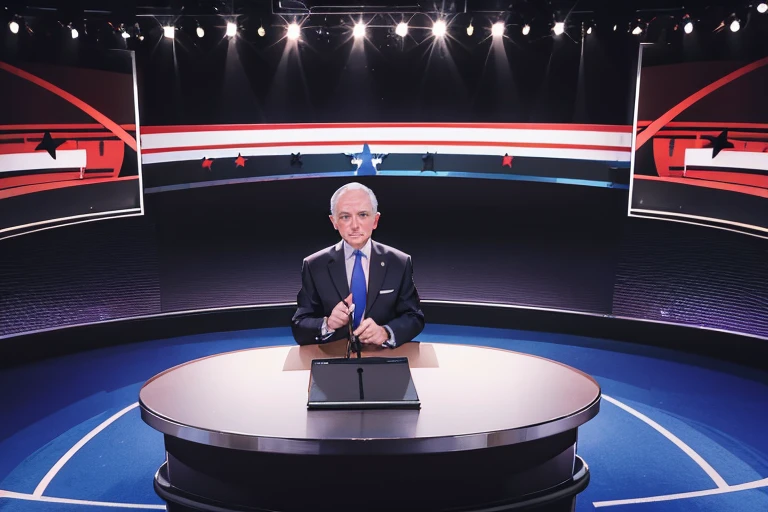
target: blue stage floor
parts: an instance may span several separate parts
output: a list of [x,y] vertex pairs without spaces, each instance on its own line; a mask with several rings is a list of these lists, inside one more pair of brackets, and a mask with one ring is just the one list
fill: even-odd
[[[592,477],[589,487],[578,497],[577,511],[602,510],[619,512],[768,511],[768,374],[704,358],[630,344],[581,337],[497,329],[429,325],[418,339],[427,342],[459,343],[502,348],[538,355],[568,364],[592,375],[601,385],[605,397],[599,415],[580,429],[578,452],[590,466]],[[164,459],[163,436],[142,423],[136,403],[140,386],[155,374],[177,364],[211,354],[251,347],[294,344],[288,328],[199,335],[119,346],[62,357],[0,372],[0,511],[92,511],[124,509],[165,509],[152,487],[152,477]]]

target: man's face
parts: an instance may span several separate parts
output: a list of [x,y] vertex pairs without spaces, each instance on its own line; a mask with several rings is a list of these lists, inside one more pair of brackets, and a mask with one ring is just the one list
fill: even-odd
[[360,249],[365,245],[377,226],[380,214],[374,214],[370,198],[366,191],[357,189],[344,191],[337,201],[335,215],[329,216],[335,229],[339,231],[342,238],[351,246],[356,249]]

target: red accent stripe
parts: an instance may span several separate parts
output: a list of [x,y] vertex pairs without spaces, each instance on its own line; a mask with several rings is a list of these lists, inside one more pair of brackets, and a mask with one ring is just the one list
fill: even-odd
[[709,188],[724,190],[768,198],[768,189],[765,189],[740,185],[695,179],[664,177],[660,177],[634,174],[634,179],[648,180],[653,181],[660,181]]
[[[95,123],[90,124],[31,124],[9,125],[0,125],[0,130],[6,131],[21,130],[40,130],[41,132],[48,131],[54,132],[60,130],[97,129],[108,131],[103,125]],[[118,125],[126,131],[135,131],[137,125],[133,124]]]
[[8,72],[33,83],[64,99],[87,114],[113,133],[135,151],[138,151],[136,139],[129,134],[116,123],[100,112],[85,102],[55,85],[32,74],[3,62],[0,62],[0,68]]
[[670,109],[657,119],[652,122],[644,131],[637,135],[635,149],[639,149],[661,129],[681,113],[689,107],[712,92],[750,72],[768,64],[768,56],[738,69],[712,83],[689,96],[679,103]]
[[[728,123],[712,121],[714,122],[684,122],[669,122],[661,129],[664,130],[668,127],[673,128],[683,128],[687,127],[694,128],[701,128],[699,127],[709,128],[720,127],[730,129],[768,129],[768,124],[754,123],[738,123],[732,122]],[[651,124],[653,121],[638,121],[638,127],[645,127]]]
[[348,128],[356,129],[363,128],[472,128],[505,129],[552,130],[632,133],[632,126],[624,125],[561,124],[517,123],[338,123],[312,123],[308,124],[259,124],[237,125],[190,125],[168,126],[142,126],[142,134],[180,133],[187,132],[219,131],[262,130],[309,129]]
[[182,151],[209,150],[251,148],[284,147],[327,146],[361,146],[366,143],[371,144],[421,146],[427,145],[434,146],[452,145],[457,146],[487,146],[507,148],[523,147],[528,148],[563,149],[598,150],[624,152],[628,153],[632,150],[627,147],[601,146],[591,145],[576,145],[545,143],[516,143],[494,142],[456,141],[410,141],[334,141],[310,142],[260,143],[213,145],[143,149],[142,154],[152,154]]
[[[668,130],[664,129],[656,134],[656,139],[669,139],[677,137],[684,137],[691,138],[697,136],[718,136],[723,130],[714,131],[686,130]],[[768,137],[768,133],[729,131],[728,132],[728,138],[732,140],[737,139],[765,139]]]
[[79,179],[70,181],[45,183],[35,185],[23,186],[0,191],[0,200],[11,197],[49,190],[78,186],[82,186],[99,183],[117,181],[134,180],[138,180],[138,176],[129,176],[120,178],[96,178],[80,180]]
[[689,167],[685,173],[685,178],[693,178],[702,179],[708,181],[714,181],[754,187],[768,189],[768,175],[721,171],[710,169],[692,169]]
[[[95,140],[108,138],[112,138],[115,136],[109,132],[105,130],[101,132],[51,132],[52,137],[59,139],[65,139],[69,141],[74,140],[81,140],[86,139]],[[0,134],[0,140],[18,139],[33,140],[41,140],[44,134],[43,132],[29,132],[27,133],[22,133]]]

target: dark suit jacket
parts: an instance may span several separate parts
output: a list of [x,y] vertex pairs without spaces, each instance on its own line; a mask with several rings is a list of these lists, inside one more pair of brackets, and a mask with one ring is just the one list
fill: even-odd
[[[416,288],[413,281],[411,256],[400,251],[372,240],[365,318],[371,318],[380,326],[388,325],[393,331],[397,346],[410,341],[424,329],[424,318]],[[330,315],[334,307],[350,293],[348,284],[342,242],[304,258],[302,269],[302,286],[297,297],[297,309],[291,321],[292,332],[297,343],[301,345],[328,342],[346,338],[348,334],[348,328],[337,329],[327,341],[321,338],[322,318]],[[394,290],[387,294],[380,291]]]

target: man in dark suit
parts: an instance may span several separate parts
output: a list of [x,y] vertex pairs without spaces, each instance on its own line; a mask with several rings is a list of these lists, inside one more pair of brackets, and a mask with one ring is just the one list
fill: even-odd
[[354,333],[363,344],[392,348],[410,341],[424,329],[424,318],[416,288],[413,281],[411,257],[403,252],[372,240],[371,235],[377,226],[380,215],[376,198],[370,189],[359,183],[350,183],[337,190],[331,198],[331,222],[341,235],[342,241],[305,258],[302,267],[302,286],[297,297],[297,309],[292,319],[291,326],[295,340],[300,345],[330,342],[348,337],[348,318],[352,313]]

